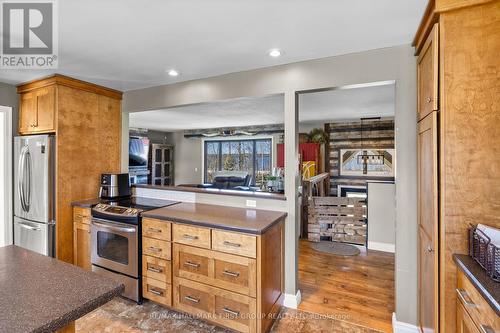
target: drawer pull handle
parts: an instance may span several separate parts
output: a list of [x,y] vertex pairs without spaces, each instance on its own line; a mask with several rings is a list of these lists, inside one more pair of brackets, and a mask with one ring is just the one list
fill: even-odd
[[155,266],[149,266],[149,264],[147,270],[150,271],[157,273],[162,273],[163,271],[163,269],[154,267]]
[[200,264],[198,263],[194,263],[190,261],[187,261],[183,264],[186,266],[197,268],[201,267],[200,266]]
[[427,98],[427,103],[430,103],[432,100],[432,98],[430,97]]
[[490,326],[486,325],[482,324],[484,325],[481,325],[481,329],[486,333],[495,333],[495,330]]
[[239,277],[240,275],[240,273],[238,272],[233,272],[226,270],[224,270],[223,273],[225,275],[233,277]]
[[200,301],[200,299],[193,297],[189,296],[185,296],[184,298],[189,301],[195,303],[199,303]]
[[241,244],[231,242],[227,241],[225,241],[224,240],[223,245],[227,246],[236,247],[241,247]]
[[80,219],[84,218],[83,217],[83,215],[79,214],[77,214],[76,217]]
[[185,239],[192,240],[196,240],[200,237],[187,234],[184,234],[183,237]]
[[222,311],[224,311],[224,312],[229,314],[233,316],[239,316],[240,312],[239,311],[235,311],[230,309],[226,307],[223,307]]
[[149,227],[148,226],[148,231],[156,233],[161,233],[162,231],[163,230],[155,228]]
[[149,287],[148,290],[150,292],[154,294],[159,296],[163,296],[163,292],[164,291],[158,290],[154,288]]
[[461,289],[456,289],[458,295],[460,299],[464,304],[465,306],[470,307],[475,307],[478,306],[474,303],[472,301],[465,290]]
[[162,250],[161,248],[157,248],[157,247],[150,246],[149,248],[148,246],[148,249],[154,252],[161,252]]

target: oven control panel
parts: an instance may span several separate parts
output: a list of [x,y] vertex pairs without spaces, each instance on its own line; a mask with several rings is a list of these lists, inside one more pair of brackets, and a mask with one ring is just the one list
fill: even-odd
[[107,214],[125,216],[138,216],[141,211],[141,210],[134,208],[118,206],[99,203],[101,204],[96,205],[93,209],[98,212]]

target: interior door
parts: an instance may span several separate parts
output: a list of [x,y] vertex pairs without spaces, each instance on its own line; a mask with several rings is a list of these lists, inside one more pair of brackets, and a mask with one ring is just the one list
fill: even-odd
[[419,237],[418,241],[419,251],[418,277],[419,285],[419,323],[423,333],[438,332],[439,318],[439,290],[438,280],[439,276],[438,255],[439,251],[438,198],[438,120],[438,112],[432,112],[418,123],[418,207]]

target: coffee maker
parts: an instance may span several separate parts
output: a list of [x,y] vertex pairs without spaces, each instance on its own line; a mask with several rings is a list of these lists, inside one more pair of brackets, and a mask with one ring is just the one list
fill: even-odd
[[101,178],[101,183],[99,193],[99,197],[105,199],[115,199],[119,198],[128,197],[131,195],[131,191],[129,177],[129,173],[111,174],[102,174],[100,180]]

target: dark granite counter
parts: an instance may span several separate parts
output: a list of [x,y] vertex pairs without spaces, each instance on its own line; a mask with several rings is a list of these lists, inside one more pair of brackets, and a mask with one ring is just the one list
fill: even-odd
[[273,225],[283,220],[287,214],[283,212],[270,211],[245,208],[239,208],[205,204],[195,203],[180,203],[173,205],[144,212],[141,216],[183,223],[232,231],[256,234],[262,234]]
[[455,254],[453,258],[459,269],[463,271],[467,277],[493,309],[500,317],[500,283],[494,281],[488,276],[483,268],[468,255]]
[[123,285],[77,267],[15,246],[0,247],[0,332],[18,333],[25,332],[53,332],[68,325],[74,321],[104,304],[124,291]]

